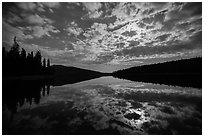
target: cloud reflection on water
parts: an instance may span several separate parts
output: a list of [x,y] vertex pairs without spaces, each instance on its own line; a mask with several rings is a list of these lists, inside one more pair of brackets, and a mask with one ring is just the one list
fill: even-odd
[[[28,133],[38,134],[201,134],[202,120],[202,95],[200,89],[175,87],[160,85],[156,85],[144,83],[139,83],[121,80],[110,77],[105,77],[75,84],[51,88],[50,95],[42,98],[40,104],[32,108],[32,107],[20,109],[18,113],[14,115],[13,120],[9,128],[16,130],[15,126]],[[28,122],[31,125],[36,125],[34,126],[28,126]]]

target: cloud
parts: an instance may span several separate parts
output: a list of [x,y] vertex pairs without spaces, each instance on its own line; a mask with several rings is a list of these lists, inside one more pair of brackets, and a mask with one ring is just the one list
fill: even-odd
[[83,4],[79,2],[69,2],[66,7],[68,8],[66,9],[76,9],[74,8],[79,7]]
[[94,31],[97,31],[102,34],[107,32],[106,29],[107,29],[107,25],[106,24],[98,23],[95,22],[91,27]]
[[102,6],[103,5],[99,2],[86,2],[82,3],[84,7],[84,11],[85,10],[89,13],[85,15],[83,15],[85,16],[81,18],[83,19],[87,16],[90,18],[99,18],[103,13],[103,12],[101,9],[99,12],[99,10]]
[[45,8],[46,7],[50,9],[51,11],[53,7],[54,8],[58,8],[60,7],[60,3],[58,2],[36,2],[38,3],[30,2],[18,2],[17,5],[18,7],[24,10],[30,11],[34,11],[36,10],[40,12],[44,12],[46,11]]
[[155,14],[162,12],[167,9],[169,8],[170,3],[151,3],[143,2],[145,3],[137,2],[130,2],[126,3],[123,2],[119,3],[113,8],[111,15],[113,16],[116,16],[118,21],[134,21],[139,20],[143,18],[153,16]]
[[137,32],[135,31],[126,31],[124,32],[120,35],[129,36],[131,37],[137,34]]
[[126,41],[131,44],[130,45],[130,46],[134,46],[135,47],[139,45],[141,43],[137,41]]
[[182,11],[185,12],[189,13],[191,17],[192,16],[202,15],[202,3],[200,2],[192,2],[194,3],[188,2],[190,3],[184,3],[186,4],[182,7]]
[[181,10],[183,5],[175,6],[172,5],[171,9],[169,10],[168,11],[166,15],[164,20],[165,22],[170,21],[174,21],[182,19],[186,17],[187,15],[187,13],[186,13]]
[[73,27],[68,27],[67,29],[63,29],[68,32],[68,35],[74,34],[76,36],[80,35],[83,31],[81,28]]
[[[88,39],[84,40],[90,45],[90,51],[96,54],[100,54],[100,52],[104,52],[104,49],[107,48],[107,44],[110,44],[110,40],[108,39],[112,38],[108,36],[109,34],[107,30],[107,26],[106,24],[98,23],[94,23],[90,28],[89,30],[83,33],[83,35]],[[114,42],[113,40],[112,42]]]
[[50,36],[50,35],[47,29],[42,28],[44,27],[39,26],[35,26],[31,28],[32,31],[34,36],[39,38],[45,35]]
[[7,16],[5,16],[7,17],[3,19],[7,20],[5,21],[12,24],[16,23],[23,22],[23,19],[18,15],[12,12],[8,12]]
[[160,41],[160,42],[165,41],[166,41],[166,39],[172,34],[163,34],[165,35],[158,36],[156,39]]
[[25,20],[30,24],[37,24],[41,25],[46,24],[52,24],[54,21],[45,17],[42,17],[37,14],[33,15],[23,15],[27,17],[26,18]]
[[32,26],[22,27],[18,27],[21,31],[26,33],[30,35],[29,36],[35,37],[36,38],[40,38],[46,35],[47,36],[52,37],[50,33],[50,32],[55,33],[59,33],[60,31],[53,26],[51,25],[46,24],[48,25],[42,26]]
[[19,2],[17,3],[18,7],[22,8],[24,10],[31,10],[32,11],[37,7],[35,3],[31,2]]
[[108,30],[109,31],[114,31],[119,29],[127,25],[129,22],[124,22],[126,23],[117,24],[113,24],[115,25],[111,24],[109,25]]
[[184,23],[196,18],[200,18],[202,16],[201,12],[200,8],[201,10],[202,4],[200,3],[183,3],[179,5],[171,4],[175,6],[172,6],[171,10],[168,11],[165,17],[164,22],[165,20],[163,30],[168,31],[172,29],[176,25],[180,23],[178,22],[182,22]]
[[121,65],[132,65],[139,64],[143,63],[143,61],[139,61],[137,57],[123,56],[114,56],[114,59],[113,59],[109,62],[106,63],[112,65],[118,65],[116,64]]
[[2,39],[3,41],[8,43],[11,44],[13,43],[13,39],[16,35],[17,37],[17,39],[20,40],[25,41],[23,40],[29,39],[33,39],[33,36],[28,34],[26,34],[23,32],[24,31],[20,29],[12,26],[4,21],[3,19],[2,21]]
[[37,11],[41,12],[45,12],[47,10],[44,9],[44,5],[43,4],[38,2],[37,5]]
[[49,8],[59,8],[60,7],[60,3],[58,2],[42,2],[43,5]]
[[118,3],[116,7],[112,10],[112,16],[116,16],[119,21],[129,20],[129,21],[133,19],[133,17],[135,17],[139,11],[138,10],[134,5],[131,4],[133,3],[128,3],[120,2],[122,3]]
[[89,13],[89,18],[99,18],[103,13],[103,11],[96,11],[92,13],[90,15]]
[[[60,32],[57,28],[52,25],[50,25],[54,23],[54,21],[50,19],[45,16],[39,16],[37,13],[33,15],[33,14],[26,12],[20,12],[19,15],[17,15],[11,11],[7,11],[7,16],[3,16],[3,24],[4,28],[3,31],[4,35],[3,38],[5,41],[9,41],[11,43],[12,40],[14,36],[17,36],[18,40],[23,41],[30,39],[37,38],[41,38],[41,37],[46,35],[50,37],[51,37],[50,32],[54,33],[58,33]],[[20,6],[26,10],[35,10],[33,9],[37,7],[30,3],[17,3],[19,7]],[[42,7],[44,6],[39,6]]]
[[83,3],[82,3],[85,7],[87,10],[92,12],[96,11],[102,7],[102,4],[99,2],[85,2]]
[[77,23],[73,21],[72,22],[68,24],[66,28],[64,30],[69,33],[67,34],[70,36],[72,34],[76,36],[80,35],[83,31],[83,29],[77,26],[79,25],[75,24]]
[[54,26],[50,25],[46,25],[45,27],[39,26],[31,26],[26,28],[29,29],[31,31],[32,35],[38,38],[42,37],[42,36],[46,35],[50,37],[51,37],[50,33],[49,32],[55,33],[59,33],[60,31],[55,28]]

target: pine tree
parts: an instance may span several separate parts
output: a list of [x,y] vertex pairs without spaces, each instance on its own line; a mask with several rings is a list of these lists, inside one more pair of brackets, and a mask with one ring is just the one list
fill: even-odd
[[16,40],[16,37],[14,37],[14,43],[9,52],[10,53],[10,57],[11,56],[15,59],[17,59],[19,56],[19,46]]
[[47,67],[50,67],[50,60],[48,58],[47,63]]
[[5,58],[6,56],[6,50],[4,46],[2,49],[2,58]]
[[41,59],[42,57],[40,51],[37,51],[34,58],[39,68],[40,67],[42,66]]
[[43,62],[43,68],[46,68],[46,59],[44,57]]
[[25,60],[26,58],[26,52],[24,48],[22,48],[21,53],[21,58]]

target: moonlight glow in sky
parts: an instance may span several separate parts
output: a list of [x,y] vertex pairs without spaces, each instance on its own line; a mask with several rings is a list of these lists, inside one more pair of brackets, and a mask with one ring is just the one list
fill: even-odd
[[62,64],[68,66],[73,66],[105,72],[110,72],[128,67],[184,58],[190,58],[198,56],[202,56],[202,3],[120,3],[102,3],[98,2],[94,3],[79,3],[75,2],[71,3],[22,3],[2,3],[3,8],[2,27],[2,36],[3,46],[9,48],[12,44],[14,35],[18,37],[17,38],[19,45],[29,51],[41,50],[43,57],[50,58],[52,64]]

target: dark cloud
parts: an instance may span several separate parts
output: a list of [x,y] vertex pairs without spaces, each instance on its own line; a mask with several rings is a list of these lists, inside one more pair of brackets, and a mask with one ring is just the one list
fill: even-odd
[[147,25],[145,23],[141,22],[139,22],[138,25],[140,28],[143,28]]
[[131,36],[137,35],[137,32],[135,31],[126,31],[124,32],[120,35],[128,36],[133,37]]
[[200,19],[197,19],[191,22],[191,25],[197,25],[202,27],[202,18],[198,18]]
[[190,16],[202,15],[202,3],[200,2],[193,2],[191,3],[187,3],[184,5],[182,10],[184,11],[182,12],[190,12]]
[[[171,30],[174,26],[177,26],[179,28],[184,29],[189,25],[191,24],[188,22],[186,22],[187,19],[192,17],[196,15],[201,15],[202,13],[202,3],[194,2],[196,3],[186,3],[178,4],[176,5],[181,7],[179,8],[177,8],[172,10],[168,12],[166,16],[167,20],[163,23],[164,25],[162,29],[163,30],[167,31]],[[185,20],[185,22],[179,25],[177,23],[180,21],[182,21]],[[201,25],[201,22],[198,23]],[[173,5],[175,5],[174,3]]]
[[202,31],[200,31],[194,34],[194,35],[190,37],[191,43],[192,44],[195,46],[196,45],[198,45],[200,48],[202,45]]
[[165,14],[166,10],[162,12],[159,12],[149,17],[146,17],[142,19],[142,23],[143,21],[144,23],[149,24],[158,22],[163,23],[164,22]]
[[15,6],[16,4],[12,2],[2,2],[2,14],[5,15],[9,12],[12,11],[12,12],[16,11],[16,7]]
[[98,56],[98,60],[96,62],[99,64],[101,64],[109,62],[113,59],[114,59],[114,58],[113,54],[109,54],[105,55],[102,55]]
[[190,26],[191,24],[188,22],[183,22],[185,23],[177,24],[176,23],[176,27],[181,30],[187,30]]
[[191,29],[186,32],[187,35],[190,35],[197,30],[194,29]]
[[166,41],[166,39],[172,34],[163,34],[165,35],[158,36],[156,39],[162,42],[162,41]]
[[154,12],[155,10],[152,8],[144,10],[142,14],[147,15],[148,15]]
[[110,31],[114,31],[119,29],[127,25],[129,22],[125,22],[127,23],[120,24],[116,26],[110,28],[110,27],[106,30]]
[[141,43],[138,41],[126,41],[130,43],[129,46],[133,47],[136,46],[137,46]]
[[146,29],[152,29],[156,26],[147,25],[149,26],[146,26]]

